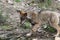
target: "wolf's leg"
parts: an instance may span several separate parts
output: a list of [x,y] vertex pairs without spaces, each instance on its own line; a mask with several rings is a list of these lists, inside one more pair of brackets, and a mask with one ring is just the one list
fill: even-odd
[[59,36],[60,32],[60,28],[58,24],[56,23],[51,23],[52,27],[56,29],[57,30],[57,34],[53,36]]
[[29,33],[25,36],[31,36],[31,34],[36,32],[39,27],[40,27],[41,23],[37,24],[35,24],[30,32],[31,33]]
[[57,15],[53,14],[52,15],[49,22],[51,26],[57,30],[57,34],[54,36],[59,36],[60,32],[60,28],[58,24],[59,24],[59,17]]
[[32,32],[36,32],[39,27],[40,27],[40,22],[39,24],[35,24],[32,29]]
[[54,36],[59,36],[60,32],[60,28],[58,24],[53,25],[57,28],[54,28],[57,30],[57,34]]

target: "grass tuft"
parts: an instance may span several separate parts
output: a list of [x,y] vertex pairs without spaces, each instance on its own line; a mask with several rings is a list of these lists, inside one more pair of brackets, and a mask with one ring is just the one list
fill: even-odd
[[15,2],[20,2],[22,0],[15,0]]

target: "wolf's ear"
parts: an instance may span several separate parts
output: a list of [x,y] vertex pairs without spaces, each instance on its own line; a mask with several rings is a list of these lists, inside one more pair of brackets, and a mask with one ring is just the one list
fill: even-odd
[[16,10],[18,13],[22,14],[22,10]]
[[17,12],[19,12],[21,16],[27,16],[27,13],[25,11],[21,10],[17,10]]
[[18,13],[20,13],[20,15],[26,15],[26,13],[22,10],[17,10]]
[[20,15],[27,16],[27,13],[23,11],[20,11]]
[[27,13],[23,11],[20,11],[20,15],[25,16],[27,16]]

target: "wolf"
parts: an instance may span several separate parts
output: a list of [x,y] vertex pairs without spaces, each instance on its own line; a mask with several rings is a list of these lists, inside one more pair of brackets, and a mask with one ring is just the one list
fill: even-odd
[[31,30],[28,34],[25,35],[30,36],[31,36],[32,33],[36,32],[39,27],[41,27],[41,25],[47,23],[51,26],[57,30],[57,34],[54,36],[59,36],[60,32],[60,26],[58,25],[59,23],[60,14],[58,12],[46,10],[38,12],[33,12],[35,11],[29,12],[25,12],[20,10],[19,12],[22,19],[23,18],[25,20],[27,18],[32,20],[35,24]]

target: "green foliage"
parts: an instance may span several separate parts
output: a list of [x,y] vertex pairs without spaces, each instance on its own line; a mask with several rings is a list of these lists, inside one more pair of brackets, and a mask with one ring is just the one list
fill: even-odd
[[51,1],[53,0],[46,0],[46,2],[45,6],[47,7],[51,5]]
[[0,25],[5,23],[6,21],[6,17],[2,16],[2,11],[0,11]]
[[28,29],[29,29],[31,24],[29,24],[31,23],[27,21],[24,23],[25,27],[23,28]]
[[22,0],[15,0],[15,2],[20,2]]
[[0,38],[0,40],[9,40],[9,38],[3,39],[5,38]]
[[[47,24],[45,28],[44,28],[47,32],[47,30],[52,33],[56,32],[56,29],[55,29],[48,24]],[[44,26],[43,25],[43,27],[44,27]]]
[[7,25],[2,25],[4,26],[0,26],[1,29],[6,30],[13,28]]
[[26,19],[24,23],[19,26],[25,29],[30,29],[31,27],[31,22],[30,24],[29,20]]

